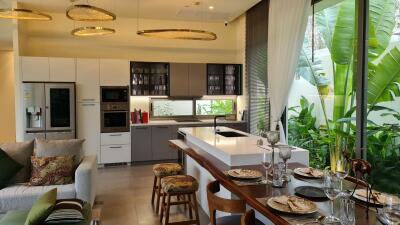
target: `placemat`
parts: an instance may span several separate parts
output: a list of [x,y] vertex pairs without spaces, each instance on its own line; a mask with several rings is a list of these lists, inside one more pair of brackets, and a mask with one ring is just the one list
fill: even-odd
[[[317,212],[312,214],[304,215],[293,215],[282,213],[279,214],[280,216],[281,217],[289,223],[293,225],[309,223],[314,222],[321,216],[325,216],[326,215],[319,211]],[[266,203],[269,198],[270,197],[266,198],[257,198],[257,201],[261,202],[266,207],[268,207]],[[316,223],[314,224],[319,224],[317,223]]]
[[232,181],[239,186],[243,186],[258,185],[264,185],[268,183],[268,181],[265,176],[261,177],[260,179],[252,180],[244,180],[246,179],[241,180],[235,179],[228,175],[228,171],[224,171],[224,174]]

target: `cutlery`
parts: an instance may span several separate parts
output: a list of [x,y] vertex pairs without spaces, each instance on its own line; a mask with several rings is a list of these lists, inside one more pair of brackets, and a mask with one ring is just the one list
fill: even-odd
[[323,224],[323,222],[322,222],[325,218],[325,216],[319,216],[316,220],[308,222],[302,224],[298,224],[296,225],[301,225],[316,224]]

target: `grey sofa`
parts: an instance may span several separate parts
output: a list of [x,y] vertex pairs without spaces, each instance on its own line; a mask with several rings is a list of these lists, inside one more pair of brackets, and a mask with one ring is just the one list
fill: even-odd
[[[96,193],[95,185],[97,173],[97,158],[94,156],[84,156],[76,169],[74,183],[65,185],[41,186],[27,186],[25,182],[29,181],[24,177],[17,179],[6,187],[0,190],[0,214],[13,210],[23,210],[30,209],[33,204],[37,199],[39,197],[51,189],[56,187],[58,191],[57,199],[68,198],[79,198],[93,205]],[[25,159],[21,160],[27,156],[21,158],[20,155],[15,154],[14,157],[27,167]],[[15,148],[11,151],[11,158],[13,153],[20,151],[24,144],[20,143],[19,148]],[[28,149],[25,143],[25,152]],[[19,171],[22,173],[26,173],[26,171]]]

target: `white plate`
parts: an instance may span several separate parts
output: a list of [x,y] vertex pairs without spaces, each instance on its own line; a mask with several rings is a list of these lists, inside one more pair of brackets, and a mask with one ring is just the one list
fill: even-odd
[[315,177],[310,174],[306,173],[304,173],[300,170],[304,168],[295,168],[293,171],[294,174],[304,177],[309,178],[316,179],[320,179],[323,177]]
[[227,172],[229,176],[240,179],[257,179],[262,177],[263,175],[260,171],[256,170],[246,169],[232,169]]
[[[357,195],[357,192],[361,191],[365,191],[367,189],[357,189],[353,195],[354,198],[361,201],[366,202],[368,202],[367,198],[359,195]],[[380,203],[376,201],[375,200],[375,203],[373,199],[371,199],[370,198],[369,203],[377,205],[385,205],[381,203]],[[392,204],[400,204],[400,199],[397,198],[399,197],[395,197],[394,201],[396,201]],[[383,194],[381,195],[387,195],[385,194],[381,193]],[[372,191],[375,192],[377,191]]]

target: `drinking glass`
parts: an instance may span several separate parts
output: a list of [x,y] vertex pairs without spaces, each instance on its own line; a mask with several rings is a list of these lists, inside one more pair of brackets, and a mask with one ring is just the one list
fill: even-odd
[[343,181],[348,175],[350,171],[350,164],[347,160],[343,159],[338,159],[336,163],[336,170],[335,172],[337,177],[339,178],[340,182],[340,187],[341,195],[345,196],[345,193],[343,189]]
[[278,143],[280,138],[279,135],[280,137],[280,132],[278,131],[267,131],[265,134],[267,139],[269,143],[273,146],[277,143]]
[[400,210],[399,199],[396,195],[384,194],[386,195],[386,199],[384,208],[382,210],[382,216],[385,221],[388,225],[398,225],[398,221],[399,222],[397,218],[400,218]]
[[278,147],[279,149],[279,156],[284,162],[284,172],[283,179],[286,181],[290,181],[290,176],[288,175],[287,164],[287,160],[291,158],[293,147],[286,145],[282,145]]
[[340,179],[335,175],[337,174],[330,172],[332,171],[325,171],[324,174],[324,181],[323,185],[324,191],[327,196],[330,200],[330,206],[331,214],[324,219],[324,224],[327,223],[334,223],[339,222],[339,218],[335,217],[334,214],[334,200],[339,196],[340,192]]
[[271,161],[269,159],[268,154],[266,151],[263,155],[262,161],[261,162],[263,167],[265,168],[266,172],[266,177],[268,183],[269,181],[269,172],[272,166]]
[[281,162],[276,165],[274,165],[274,168],[272,176],[272,185],[275,187],[282,187],[283,185],[283,176],[284,164]]
[[347,198],[342,198],[340,201],[340,221],[342,225],[354,225],[355,223],[355,201],[352,200]]

